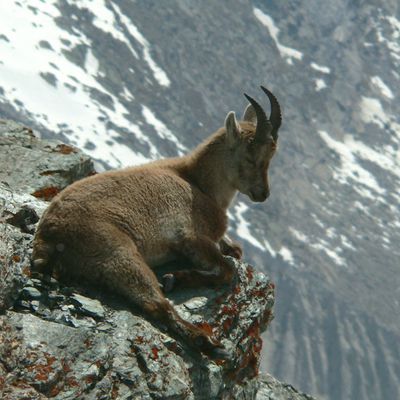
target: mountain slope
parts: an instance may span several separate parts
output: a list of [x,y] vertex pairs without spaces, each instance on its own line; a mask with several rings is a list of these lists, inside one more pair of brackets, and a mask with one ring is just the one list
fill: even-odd
[[315,1],[268,2],[254,1],[188,3],[184,0],[133,2],[121,0],[66,1],[20,1],[0,5],[0,114],[34,125],[47,137],[57,136],[83,148],[105,168],[122,166],[160,157],[177,155],[193,147],[222,124],[226,114],[231,108],[241,113],[245,106],[243,91],[261,99],[260,82],[269,87],[282,103],[284,114],[278,153],[271,166],[271,197],[266,204],[252,204],[242,195],[231,209],[232,234],[245,244],[246,259],[258,265],[269,264],[269,272],[277,283],[276,317],[264,345],[264,368],[278,377],[322,398],[396,398],[400,396],[397,381],[399,375],[400,329],[399,309],[400,293],[399,256],[400,106],[399,101],[400,23],[399,6],[393,1],[348,2],[336,0],[322,7]]

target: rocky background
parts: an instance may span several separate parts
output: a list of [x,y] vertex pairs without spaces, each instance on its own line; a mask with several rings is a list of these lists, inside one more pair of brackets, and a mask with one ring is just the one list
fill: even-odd
[[261,100],[260,83],[269,87],[282,103],[284,118],[277,155],[271,165],[271,196],[265,204],[252,204],[240,195],[230,212],[232,233],[245,247],[245,260],[266,270],[276,284],[276,318],[267,334],[261,369],[323,399],[400,399],[398,380],[400,373],[400,276],[399,271],[400,215],[399,211],[400,163],[400,104],[399,100],[400,28],[400,4],[394,0],[271,1],[253,0],[192,1],[68,0],[14,0],[0,3],[0,115],[22,122],[37,129],[45,138],[55,137],[82,148],[96,160],[97,167],[113,168],[161,157],[180,154],[193,147],[221,125],[227,112],[233,108],[240,115],[245,106],[243,91]]
[[91,159],[74,147],[60,143],[38,140],[30,129],[10,121],[0,120],[0,162],[4,169],[0,173],[0,397],[7,400],[52,398],[59,399],[233,399],[307,400],[311,398],[267,375],[258,376],[262,340],[260,336],[272,319],[272,308],[274,301],[274,284],[264,275],[249,265],[230,258],[237,271],[237,277],[232,285],[218,291],[206,289],[176,291],[171,298],[181,316],[211,332],[222,341],[230,356],[227,360],[212,361],[184,345],[161,326],[156,326],[128,308],[115,294],[100,293],[93,288],[64,285],[47,276],[33,275],[30,270],[31,243],[36,225],[49,200],[66,186],[76,180],[95,173]]

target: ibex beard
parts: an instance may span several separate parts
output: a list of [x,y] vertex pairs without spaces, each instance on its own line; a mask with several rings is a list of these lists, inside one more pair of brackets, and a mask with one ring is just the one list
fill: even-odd
[[233,277],[234,271],[224,255],[241,258],[241,248],[224,237],[227,227],[227,210],[237,191],[248,195],[252,201],[261,202],[269,196],[268,171],[269,163],[275,152],[281,119],[280,104],[269,90],[262,87],[271,102],[271,113],[269,119],[260,105],[250,96],[245,95],[250,102],[245,111],[242,121],[237,121],[234,112],[229,112],[222,127],[186,156],[161,160],[140,166],[103,173],[80,180],[63,190],[50,204],[39,223],[34,240],[31,268],[42,273],[56,272],[59,278],[82,280],[91,284],[104,286],[123,297],[151,318],[164,324],[187,343],[213,358],[222,358],[225,354],[222,344],[204,330],[182,319],[166,298],[152,269],[154,266],[182,257],[190,260],[194,267],[167,274],[163,277],[164,292],[179,287],[211,286],[229,284]]

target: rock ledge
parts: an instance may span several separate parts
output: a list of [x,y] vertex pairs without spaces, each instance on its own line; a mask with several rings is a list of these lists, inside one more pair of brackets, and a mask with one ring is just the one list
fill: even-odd
[[310,397],[290,397],[293,393],[287,390],[276,397],[271,387],[278,387],[272,377],[257,378],[262,341],[260,335],[272,319],[272,309],[274,301],[274,286],[264,274],[257,272],[248,264],[229,258],[238,273],[235,283],[219,290],[201,289],[176,291],[169,297],[182,317],[208,330],[221,340],[231,355],[229,360],[217,362],[191,350],[175,337],[171,337],[163,327],[148,322],[145,317],[128,309],[122,300],[111,294],[98,293],[93,289],[66,286],[53,279],[32,275],[29,268],[32,239],[36,224],[51,198],[71,182],[94,173],[92,161],[79,150],[61,143],[42,141],[36,138],[31,130],[13,122],[0,120],[0,164],[7,166],[0,174],[0,330],[0,394],[3,399],[78,399],[254,399],[310,399]]

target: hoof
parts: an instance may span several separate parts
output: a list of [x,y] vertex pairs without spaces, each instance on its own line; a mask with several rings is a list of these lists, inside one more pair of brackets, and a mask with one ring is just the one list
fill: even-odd
[[162,282],[164,294],[172,291],[174,287],[176,279],[175,278],[173,274],[165,274],[162,278]]
[[194,343],[196,347],[200,348],[200,350],[210,358],[216,360],[228,360],[232,358],[232,356],[224,347],[221,343],[211,338],[211,337],[200,336],[194,339]]
[[242,258],[242,249],[240,248],[234,248],[236,249],[232,249],[232,254],[230,255],[236,259],[241,260]]

